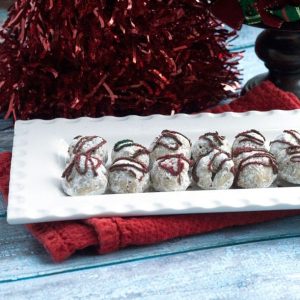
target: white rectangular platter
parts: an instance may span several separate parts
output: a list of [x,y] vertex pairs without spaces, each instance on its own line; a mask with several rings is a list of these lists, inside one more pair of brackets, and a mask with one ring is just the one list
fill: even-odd
[[68,145],[74,136],[81,135],[100,135],[108,141],[110,151],[116,142],[122,139],[129,138],[148,147],[153,139],[164,129],[176,130],[188,136],[193,142],[203,133],[211,131],[217,131],[228,138],[231,143],[236,134],[242,131],[250,129],[256,129],[262,132],[268,140],[272,140],[284,129],[300,129],[300,110],[267,112],[228,113],[218,114],[205,113],[194,115],[187,115],[181,114],[170,116],[155,115],[147,117],[131,116],[119,118],[115,117],[106,117],[94,119],[88,118],[82,118],[71,120],[66,119],[17,121],[15,125],[15,131],[12,160],[8,212],[7,217],[9,224],[16,224],[75,219],[82,219],[94,216],[131,216],[197,213],[296,209],[300,209],[300,187],[295,186],[287,187],[273,187],[265,189],[195,190],[190,190],[182,192],[151,192],[140,194],[108,194],[97,196],[85,196],[71,197],[64,194],[61,188],[61,175],[65,165],[65,157]]

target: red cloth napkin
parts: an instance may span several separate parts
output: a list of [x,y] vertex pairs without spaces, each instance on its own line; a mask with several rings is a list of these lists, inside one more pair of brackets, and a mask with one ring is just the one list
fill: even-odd
[[[186,215],[125,218],[118,217],[106,218],[91,218],[87,220],[44,223],[26,225],[30,232],[34,235],[50,254],[54,261],[58,262],[66,259],[72,255],[75,251],[91,246],[95,246],[100,254],[111,252],[132,245],[143,245],[156,243],[175,238],[180,237],[208,232],[232,226],[237,226],[262,222],[293,215],[299,214],[300,211],[288,211],[251,212],[233,213],[202,214]],[[293,94],[281,91],[270,82],[265,82],[255,88],[246,95],[236,100],[230,104],[212,109],[210,112],[218,113],[226,111],[232,111],[241,112],[251,110],[259,110],[263,111],[275,109],[280,109],[287,110],[300,108],[300,103],[297,97]],[[11,154],[7,152],[0,154],[0,191],[7,200],[10,166],[10,162]]]

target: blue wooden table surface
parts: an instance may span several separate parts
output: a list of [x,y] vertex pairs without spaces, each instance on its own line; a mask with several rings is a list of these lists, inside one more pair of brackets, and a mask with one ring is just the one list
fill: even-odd
[[[175,240],[151,246],[131,248],[107,255],[97,256],[94,249],[81,251],[67,261],[59,264],[54,264],[45,251],[23,226],[9,226],[6,221],[6,208],[0,198],[0,299],[171,299],[300,299],[300,217],[292,217],[257,225],[234,228],[197,236]],[[233,44],[232,48],[246,51],[240,67],[244,69],[244,81],[264,70],[263,64],[254,55],[253,44],[259,30],[245,27]],[[11,121],[0,120],[0,151],[12,150],[13,126]],[[0,10],[0,16],[6,13]]]

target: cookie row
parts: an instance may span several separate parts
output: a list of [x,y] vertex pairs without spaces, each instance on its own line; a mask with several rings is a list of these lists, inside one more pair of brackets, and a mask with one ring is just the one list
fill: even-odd
[[256,130],[245,131],[237,135],[231,149],[227,140],[216,132],[204,134],[192,145],[188,138],[176,131],[164,130],[154,141],[150,146],[149,150],[143,146],[130,140],[122,140],[115,144],[111,155],[112,165],[106,170],[105,166],[108,156],[107,143],[103,138],[95,136],[85,137],[78,136],[74,139],[69,148],[69,162],[63,174],[63,190],[70,195],[95,194],[104,193],[109,185],[111,191],[115,193],[142,192],[148,189],[150,185],[157,191],[172,191],[185,190],[192,183],[203,189],[228,189],[234,184],[238,187],[246,188],[269,187],[276,178],[278,172],[284,174],[288,171],[288,176],[280,176],[285,180],[296,183],[293,179],[288,178],[293,170],[300,153],[300,134],[293,130],[287,130],[272,142],[270,152],[264,136]]

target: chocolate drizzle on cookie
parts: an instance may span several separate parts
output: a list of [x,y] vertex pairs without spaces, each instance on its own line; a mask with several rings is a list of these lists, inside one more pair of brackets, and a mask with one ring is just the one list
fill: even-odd
[[[115,171],[127,172],[140,181],[142,180],[145,175],[145,174],[149,172],[149,168],[147,166],[140,162],[132,158],[125,157],[121,157],[117,159],[116,159],[109,169],[110,172],[117,172]],[[135,171],[142,173],[142,176],[138,177],[137,173]],[[120,162],[121,160],[126,161],[121,163]]]
[[215,132],[210,132],[206,133],[203,135],[199,136],[198,140],[202,139],[208,142],[209,146],[210,147],[212,148],[217,146],[221,147],[220,146],[224,145],[223,140],[224,142],[225,138],[224,136],[220,136],[217,131]]
[[297,144],[283,140],[275,140],[270,142],[270,146],[271,145],[275,143],[278,143],[286,145],[290,147],[296,146],[300,145],[300,135],[298,131],[294,130],[284,130],[283,132],[288,134],[293,137],[296,141]]
[[[159,146],[161,146],[169,150],[175,151],[179,149],[180,146],[182,146],[182,142],[179,140],[178,135],[179,135],[185,138],[189,143],[191,146],[191,141],[184,135],[178,132],[174,131],[167,130],[163,130],[161,134],[156,141],[155,146],[154,144],[153,150]],[[173,140],[175,142],[174,145],[171,145],[163,140],[166,138],[169,138]]]
[[290,158],[289,158],[291,162],[300,162],[300,146],[293,146],[286,149],[287,156],[288,155],[290,156]]
[[[197,182],[199,181],[199,178],[197,174],[197,168],[200,161],[200,160],[214,152],[215,152],[208,164],[208,170],[212,172],[212,180],[214,180],[214,178],[219,171],[221,171],[225,163],[232,160],[230,154],[227,152],[217,147],[215,147],[207,153],[200,156],[199,156],[194,165],[192,171],[192,176],[194,181]],[[222,154],[224,154],[226,157],[220,161],[219,165],[218,166],[214,171],[213,169],[213,165],[218,156]],[[235,172],[234,168],[231,168],[229,171],[234,174]]]
[[[66,179],[69,183],[73,177],[71,177],[74,167],[78,173],[79,174],[83,176],[84,175],[88,173],[89,167],[92,171],[95,178],[98,175],[97,170],[102,164],[102,161],[96,157],[91,156],[90,152],[89,154],[85,153],[86,154],[79,153],[74,156],[71,162],[67,167],[63,173],[61,178],[66,178]],[[84,162],[83,169],[81,163],[84,158]]]
[[294,130],[284,130],[284,132],[289,134],[296,140],[299,145],[300,143],[300,137],[299,137],[300,135],[298,131]]
[[[142,146],[144,148],[141,148],[136,151],[135,152],[132,156],[133,159],[135,159],[142,155],[149,155],[149,150]],[[134,145],[136,146],[139,144]]]
[[233,151],[232,156],[234,158],[235,158],[242,154],[253,152],[269,153],[268,151],[264,149],[260,149],[248,147],[241,147],[243,148],[238,148]]
[[[250,142],[255,144],[259,146],[263,146],[265,141],[265,138],[259,131],[252,129],[251,130],[245,131],[238,134],[235,138],[242,137],[242,139],[238,142]],[[261,138],[256,137],[251,134],[255,134],[261,137]]]
[[79,139],[75,145],[72,152],[75,154],[82,153],[83,148],[87,142],[92,142],[94,139],[99,138],[101,139],[101,142],[92,147],[87,151],[84,153],[92,153],[96,151],[102,147],[103,145],[107,143],[108,142],[104,139],[100,137],[96,136],[78,136],[73,139]]
[[[170,154],[158,158],[157,161],[158,161],[158,165],[164,170],[170,174],[175,177],[178,177],[179,183],[181,183],[181,179],[180,175],[182,172],[185,166],[185,162],[189,164],[187,165],[190,165],[190,160],[185,157],[184,155],[180,154],[176,154],[170,155]],[[167,163],[167,161],[174,158],[176,159],[176,169],[174,168],[175,166],[172,165]]]

